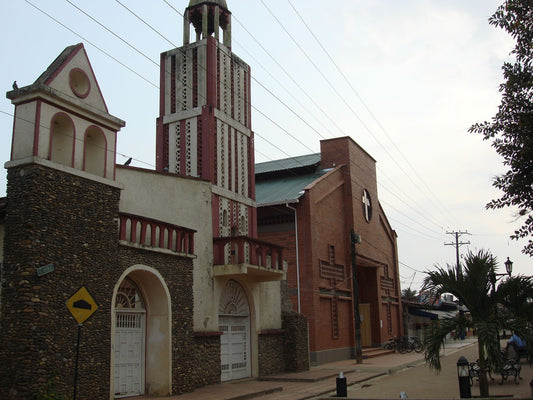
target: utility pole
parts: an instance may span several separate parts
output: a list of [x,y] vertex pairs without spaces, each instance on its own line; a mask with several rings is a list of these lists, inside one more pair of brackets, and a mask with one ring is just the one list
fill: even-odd
[[356,261],[356,249],[355,245],[361,242],[361,237],[355,233],[352,228],[350,232],[351,252],[352,276],[352,282],[353,288],[352,294],[353,298],[353,302],[355,337],[355,348],[356,364],[361,364],[363,361],[361,345],[361,329],[359,307],[359,293],[357,276]]
[[460,265],[459,246],[461,245],[465,245],[470,244],[470,241],[466,242],[460,242],[459,240],[460,236],[465,235],[471,235],[466,231],[456,231],[448,232],[447,230],[446,234],[454,235],[455,237],[455,242],[448,243],[444,243],[444,245],[451,245],[455,246],[456,250],[456,267],[458,276],[462,274],[462,271]]

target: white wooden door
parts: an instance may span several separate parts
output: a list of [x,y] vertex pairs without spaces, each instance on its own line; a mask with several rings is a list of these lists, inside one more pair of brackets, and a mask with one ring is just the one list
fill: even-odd
[[223,333],[221,337],[221,380],[224,381],[239,379],[251,376],[250,351],[250,325],[249,316],[219,316],[219,328]]
[[139,395],[144,394],[144,313],[140,312],[116,312],[115,348],[114,387],[115,397],[121,397]]

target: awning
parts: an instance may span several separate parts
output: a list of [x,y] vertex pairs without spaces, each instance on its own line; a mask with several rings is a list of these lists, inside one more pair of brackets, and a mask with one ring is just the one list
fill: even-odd
[[412,309],[411,307],[408,311],[410,315],[411,314],[417,316],[428,318],[432,320],[436,320],[438,319],[438,315],[437,314],[426,311],[419,309]]
[[457,311],[448,311],[434,310],[433,312],[441,319],[446,319],[453,318],[457,315]]

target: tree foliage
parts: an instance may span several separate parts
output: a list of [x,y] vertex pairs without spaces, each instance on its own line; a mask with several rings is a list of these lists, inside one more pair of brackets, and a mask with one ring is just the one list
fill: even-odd
[[459,272],[455,266],[439,267],[427,273],[422,290],[430,291],[438,295],[450,292],[466,307],[467,311],[458,313],[455,317],[441,320],[432,327],[426,338],[425,358],[428,365],[437,371],[441,370],[440,351],[446,335],[454,331],[460,332],[468,328],[474,329],[477,333],[480,371],[480,397],[488,397],[488,382],[486,373],[489,369],[498,371],[503,365],[498,332],[505,329],[513,331],[526,340],[527,345],[533,348],[533,338],[530,324],[532,312],[533,284],[531,277],[505,277],[497,286],[495,281],[498,264],[496,259],[488,252],[481,250],[476,253],[468,252],[464,259],[464,268]]
[[492,200],[485,206],[489,209],[497,209],[512,206],[517,208],[521,226],[511,235],[512,239],[528,238],[528,241],[523,249],[524,253],[533,256],[533,242],[531,238],[533,231],[533,0],[506,0],[489,19],[489,24],[506,30],[517,43],[512,51],[514,62],[507,62],[502,66],[504,81],[500,86],[502,97],[498,111],[490,122],[477,123],[470,127],[469,132],[481,134],[484,140],[490,140],[497,153],[502,156],[504,165],[509,168],[504,174],[496,177],[492,185],[504,193],[500,198]]
[[401,294],[402,298],[405,299],[409,300],[414,299],[417,297],[417,292],[409,287],[409,288],[402,289]]

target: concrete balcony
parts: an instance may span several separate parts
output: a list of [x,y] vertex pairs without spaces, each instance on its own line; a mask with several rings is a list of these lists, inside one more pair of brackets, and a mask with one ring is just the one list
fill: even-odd
[[171,224],[166,222],[131,214],[124,213],[120,213],[119,239],[122,244],[154,251],[164,252],[172,254],[178,254],[191,257],[194,257],[194,238],[195,230]]
[[213,239],[214,262],[214,276],[242,277],[244,276],[258,282],[277,281],[285,279],[286,268],[282,256],[283,247],[246,236],[236,236],[232,237],[222,237]]

